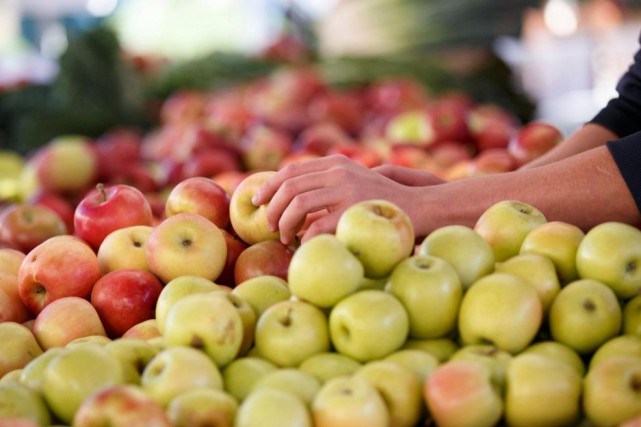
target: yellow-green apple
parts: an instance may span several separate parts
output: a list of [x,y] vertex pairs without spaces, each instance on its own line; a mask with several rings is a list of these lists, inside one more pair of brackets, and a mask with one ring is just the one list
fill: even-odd
[[50,409],[55,417],[64,423],[71,423],[76,412],[84,400],[101,388],[118,384],[122,384],[124,380],[121,366],[116,357],[100,346],[92,345],[86,345],[73,348],[58,355],[49,362],[45,371],[42,383],[42,393]]
[[559,144],[564,138],[560,129],[551,123],[536,120],[529,122],[519,129],[515,136],[508,143],[507,150],[514,159],[519,167],[539,157]]
[[270,388],[285,391],[293,394],[300,398],[307,406],[311,405],[313,398],[319,390],[321,386],[321,382],[313,375],[297,368],[281,368],[271,372],[267,373],[257,380],[252,389],[252,392],[262,388]]
[[106,331],[96,309],[88,300],[78,297],[62,297],[49,304],[38,314],[33,325],[33,333],[42,349],[46,350],[55,347],[64,347],[72,341],[79,338],[98,335],[106,337]]
[[[86,336],[82,336],[74,339],[65,345],[65,348],[72,348],[89,345],[92,346],[98,345],[99,346],[104,346],[113,341],[105,335],[88,335]],[[53,348],[58,348],[57,346]]]
[[622,321],[622,310],[615,294],[611,288],[601,282],[590,279],[580,279],[566,285],[559,293],[551,305],[547,320],[551,335],[554,340],[568,345],[582,355],[590,354],[606,341],[620,333]]
[[0,312],[0,318],[4,321],[10,320],[19,323],[23,323],[34,318],[32,314],[24,304],[20,296],[18,286],[18,276],[12,273],[0,271],[0,291],[3,295],[1,304],[3,308]]
[[460,348],[459,344],[450,337],[445,337],[443,338],[425,339],[421,340],[417,339],[409,339],[403,344],[402,349],[416,349],[427,353],[435,357],[441,363],[446,361]]
[[585,235],[582,229],[572,224],[561,221],[549,221],[536,227],[528,233],[523,241],[520,249],[520,253],[536,253],[548,257],[554,264],[558,274],[559,280],[563,285],[577,279],[576,260],[577,251],[580,244]]
[[570,366],[554,358],[540,354],[518,354],[508,364],[506,375],[505,408],[505,420],[509,426],[562,426],[577,425],[581,419],[582,413],[581,409],[582,377]]
[[256,383],[264,376],[279,369],[276,365],[264,358],[247,356],[238,358],[233,361],[223,368],[222,372],[224,385],[225,390],[241,402],[248,396]]
[[27,253],[50,237],[67,234],[68,230],[63,220],[58,214],[47,208],[42,206],[23,203],[15,203],[7,206],[0,210],[0,241],[10,244],[18,250]]
[[436,229],[424,238],[417,249],[417,255],[429,255],[440,258],[448,262],[456,271],[464,290],[468,289],[471,284],[480,278],[491,273],[494,269],[495,260],[492,249],[486,241],[472,228],[460,225],[447,225]]
[[200,350],[185,346],[175,346],[159,351],[147,364],[143,370],[140,381],[141,388],[156,401],[166,408],[172,399],[187,391],[199,388],[206,388],[222,390],[223,386],[222,374],[216,365],[207,354]]
[[543,322],[543,315],[542,304],[534,287],[520,277],[506,273],[492,273],[481,278],[472,284],[463,297],[459,311],[458,326],[461,342],[466,345],[486,343],[493,344],[502,350],[515,354],[523,350],[533,341]]
[[5,149],[0,149],[0,199],[5,200],[12,200],[19,197],[19,180],[22,172],[25,166],[26,160],[24,156],[16,151]]
[[114,230],[105,237],[97,251],[97,255],[103,274],[116,270],[130,268],[147,271],[149,270],[146,254],[146,249],[147,241],[153,229],[151,225],[134,225]]
[[417,339],[439,338],[447,335],[455,329],[457,321],[459,308],[463,293],[463,288],[456,270],[444,259],[428,255],[414,255],[399,262],[389,276],[385,289],[399,299],[404,306],[408,314],[410,324],[409,337]]
[[348,248],[363,265],[365,277],[378,278],[387,276],[398,263],[413,252],[415,243],[415,236],[412,222],[408,215],[394,203],[380,199],[360,201],[351,206],[342,213],[337,223],[335,237]]
[[42,353],[33,359],[22,368],[20,373],[19,382],[40,393],[42,390],[42,384],[44,375],[48,364],[53,358],[62,353],[69,350],[67,347],[57,347],[48,350]]
[[278,276],[265,275],[255,277],[247,280],[234,287],[231,292],[249,303],[254,309],[258,318],[269,307],[274,304],[281,301],[289,300],[291,296],[291,292],[286,281]]
[[94,285],[91,292],[90,301],[98,313],[108,336],[112,338],[119,338],[129,329],[140,322],[154,318],[158,298],[164,286],[155,275],[147,271],[134,269],[122,269],[109,272],[102,276]]
[[253,171],[271,171],[276,170],[279,164],[291,151],[293,142],[289,133],[276,127],[263,124],[257,124],[250,127],[241,137],[239,141],[243,165],[246,170]]
[[426,378],[433,372],[440,363],[436,357],[424,351],[416,349],[400,349],[382,359],[388,361],[400,364],[410,370],[416,377],[421,385],[425,382]]
[[364,364],[354,375],[364,379],[374,386],[381,395],[388,409],[390,417],[390,425],[401,427],[414,427],[419,421],[422,414],[423,405],[422,394],[422,385],[413,371],[402,365],[387,360],[374,360]]
[[513,200],[503,200],[492,205],[485,210],[478,219],[474,226],[474,230],[488,242],[494,254],[495,262],[501,262],[519,253],[523,241],[528,233],[539,225],[548,221],[542,212],[530,204]]
[[230,219],[231,225],[236,234],[245,242],[250,245],[266,240],[278,240],[280,233],[269,229],[266,214],[267,204],[256,206],[250,201],[256,192],[267,180],[277,173],[273,171],[261,171],[252,173],[242,180],[235,189],[231,196],[230,203]]
[[578,249],[576,257],[576,267],[580,278],[598,280],[613,289],[619,299],[630,299],[637,295],[641,289],[641,232],[638,228],[619,222],[605,222],[594,227],[587,232]]
[[490,369],[493,383],[502,393],[504,389],[507,367],[513,357],[512,354],[491,344],[472,344],[465,345],[458,349],[448,360],[469,360],[484,364]]
[[50,191],[67,194],[79,194],[93,184],[98,175],[99,167],[99,159],[92,140],[82,135],[60,135],[49,141],[35,152],[33,156],[29,158],[28,163],[33,167],[38,187]]
[[11,371],[7,373],[1,378],[0,379],[0,385],[3,384],[16,382],[20,382],[20,377],[22,373],[23,368],[19,368]]
[[314,354],[328,351],[330,347],[328,321],[324,312],[319,307],[307,302],[293,299],[276,303],[265,310],[260,316],[256,324],[254,344],[256,349],[261,356],[280,367],[292,367],[297,366],[304,360]]
[[247,246],[237,257],[234,267],[234,283],[239,284],[251,278],[259,276],[268,275],[278,276],[285,280],[288,280],[288,272],[291,260],[295,249],[276,240],[266,240]]
[[212,178],[201,176],[188,178],[180,182],[172,188],[167,197],[165,204],[165,216],[168,217],[182,212],[186,212],[200,215],[208,219],[222,229],[226,229],[229,224],[229,213],[230,195],[217,183]]
[[7,373],[14,370],[24,368],[30,362],[42,353],[42,349],[32,332],[20,323],[12,322],[2,322],[0,325],[0,342],[4,343],[0,347],[0,379]]
[[235,273],[235,265],[240,255],[245,249],[249,247],[246,243],[239,238],[228,231],[223,229],[221,229],[227,245],[227,255],[225,265],[219,277],[216,279],[217,283],[233,287],[237,284],[234,277]]
[[584,378],[583,387],[582,409],[588,421],[596,425],[619,425],[625,421],[633,418],[641,413],[641,398],[638,392],[638,385],[641,378],[641,358],[634,356],[614,356],[605,359],[589,368]]
[[322,384],[335,377],[345,375],[351,375],[362,366],[362,364],[348,356],[330,350],[330,351],[315,354],[302,361],[298,367],[299,369],[312,375],[319,380]]
[[227,246],[221,230],[213,223],[200,215],[189,213],[180,213],[164,219],[160,224],[155,226],[147,241],[147,260],[150,271],[157,275],[165,284],[182,275],[195,275],[214,281],[221,273],[225,265],[227,253]]
[[258,317],[251,305],[240,297],[227,290],[221,289],[212,291],[211,293],[226,299],[237,309],[241,317],[243,328],[243,335],[242,342],[236,357],[242,356],[246,355],[254,343],[255,330]]
[[342,375],[330,379],[324,383],[312,402],[311,411],[315,427],[383,427],[391,425],[389,411],[383,398],[374,385],[362,377],[354,375]]
[[212,179],[218,184],[231,196],[238,185],[245,178],[251,173],[239,170],[228,170],[213,174]]
[[292,257],[288,274],[288,283],[291,293],[298,298],[309,302],[321,308],[330,308],[343,298],[353,293],[357,290],[364,276],[364,267],[359,260],[338,237],[332,234],[320,234],[310,239],[303,245],[296,250]]
[[21,265],[18,276],[18,288],[20,296],[23,302],[31,312],[37,315],[47,305],[54,300],[64,297],[73,296],[88,298],[94,284],[102,275],[99,262],[95,253],[89,245],[79,238],[68,235],[51,237],[29,252]]
[[533,353],[553,358],[571,367],[578,373],[581,378],[584,376],[586,369],[586,365],[582,357],[573,349],[567,345],[553,340],[546,340],[536,342],[526,348],[521,354],[528,354]]
[[165,323],[163,334],[167,347],[184,346],[189,346],[202,351],[209,356],[217,366],[222,367],[229,363],[237,356],[242,344],[243,336],[243,320],[238,310],[229,300],[210,293],[208,294],[194,294],[186,296],[176,301],[168,313]]
[[310,412],[304,402],[297,396],[291,393],[276,389],[264,388],[250,393],[240,405],[237,411],[234,427],[281,427],[285,426],[308,427],[313,426]]
[[590,357],[588,368],[588,370],[606,358],[620,356],[628,356],[641,357],[641,336],[635,335],[619,335],[612,338],[600,345]]
[[74,416],[72,426],[77,427],[93,427],[101,425],[143,425],[147,427],[173,427],[163,407],[139,387],[129,384],[119,384],[105,387],[96,391],[85,399],[80,406]]
[[529,252],[519,254],[497,264],[495,268],[495,272],[500,273],[506,273],[515,275],[530,283],[536,290],[541,301],[543,310],[545,315],[549,311],[549,307],[561,288],[561,284],[554,264],[551,259],[544,255]]
[[26,253],[17,249],[6,247],[4,248],[0,248],[0,271],[12,274],[17,275],[22,262],[26,256]]
[[48,408],[40,393],[26,385],[15,381],[8,381],[0,384],[0,419],[18,418],[28,420],[34,422],[36,426],[49,426],[52,422],[52,418]]
[[233,427],[236,414],[239,404],[237,400],[230,394],[222,390],[208,389],[193,389],[185,392],[179,395],[172,400],[167,407],[166,412],[172,427],[206,427],[210,426],[223,427]]
[[641,295],[632,298],[626,301],[623,306],[622,319],[622,334],[632,334],[641,335]]
[[158,327],[157,319],[153,318],[141,322],[133,326],[125,332],[122,336],[122,338],[131,338],[143,340],[147,340],[158,337],[162,335]]
[[339,301],[332,309],[329,315],[329,327],[331,342],[336,350],[359,361],[364,362],[384,357],[399,349],[407,339],[409,331],[409,317],[406,310],[398,299],[389,293],[379,290],[362,290],[348,296]]
[[418,109],[412,109],[400,112],[392,116],[386,124],[384,132],[384,136],[394,144],[412,144],[426,147],[432,144],[435,139],[435,133],[425,109],[422,108]]
[[99,183],[96,188],[87,193],[80,201],[76,207],[74,214],[74,234],[90,244],[96,252],[105,238],[113,231],[126,227],[138,225],[151,226],[153,217],[150,204],[142,191],[130,185],[122,184],[106,185]]
[[132,338],[119,338],[105,344],[104,348],[115,356],[121,364],[125,383],[139,385],[141,381],[141,376],[144,369],[151,360],[160,351],[156,347],[146,341]]
[[455,360],[441,364],[434,370],[424,383],[423,394],[429,413],[433,421],[439,426],[447,427],[451,426],[488,427],[497,425],[502,418],[504,405],[502,396],[492,380],[492,372],[486,365],[470,360]]

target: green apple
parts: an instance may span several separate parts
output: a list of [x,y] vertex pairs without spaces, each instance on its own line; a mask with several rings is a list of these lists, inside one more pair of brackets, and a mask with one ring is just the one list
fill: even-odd
[[589,368],[584,378],[582,407],[587,419],[595,425],[604,426],[614,426],[641,414],[641,396],[639,392],[639,382],[641,378],[641,358],[634,356],[612,356]]
[[364,277],[360,284],[358,288],[361,290],[366,289],[374,289],[383,290],[385,287],[389,276],[385,276],[381,278],[372,278]]
[[329,328],[331,341],[336,351],[363,362],[381,358],[399,349],[406,341],[409,331],[409,316],[400,301],[394,296],[384,291],[376,290],[362,290],[346,297],[333,307],[329,315]]
[[42,383],[47,366],[55,357],[64,352],[68,351],[68,349],[64,347],[55,347],[44,352],[32,360],[21,370],[20,375],[19,382],[28,386],[39,393],[42,391]]
[[42,393],[52,413],[64,423],[71,423],[76,412],[84,400],[99,389],[105,387],[125,383],[120,363],[115,356],[102,347],[94,345],[86,345],[70,349],[58,355],[47,364],[42,383]]
[[97,255],[103,274],[115,270],[132,268],[145,271],[149,271],[146,252],[146,247],[149,236],[153,230],[153,226],[141,225],[137,225],[116,229],[107,235],[98,248]]
[[290,262],[287,279],[291,293],[298,298],[309,302],[321,308],[331,308],[342,298],[355,292],[359,287],[364,276],[364,267],[359,260],[348,248],[345,244],[332,234],[321,234],[311,238],[295,251]]
[[604,283],[614,290],[615,294],[621,299],[626,300],[638,295],[641,290],[641,230],[628,224],[617,222],[605,222],[594,227],[587,232],[578,249],[576,257],[576,266],[580,278],[597,280]]
[[211,280],[216,280],[221,273],[225,265],[227,257],[227,245],[222,232],[215,224],[200,215],[188,213],[179,213],[163,220],[154,227],[147,240],[146,253],[149,270],[165,283],[181,276],[188,275],[198,276]]
[[297,396],[307,405],[311,405],[312,400],[321,387],[321,382],[313,375],[297,368],[280,368],[261,377],[254,385],[252,392],[262,388],[272,388],[288,392]]
[[597,348],[595,352],[591,355],[588,367],[589,370],[596,364],[607,358],[615,356],[628,356],[641,357],[641,336],[633,335],[618,335],[605,342]]
[[314,354],[329,351],[330,343],[327,317],[317,306],[301,300],[288,300],[276,303],[265,310],[258,320],[255,332],[255,347],[260,355],[280,367],[292,367],[297,366],[304,360]]
[[75,339],[71,341],[64,346],[67,348],[71,348],[79,346],[88,345],[93,345],[104,346],[112,341],[110,338],[102,335],[87,335],[89,336],[80,337]]
[[24,157],[17,152],[0,148],[0,200],[13,200],[20,199],[19,184],[19,180],[26,162]]
[[549,340],[536,342],[526,348],[521,354],[538,354],[553,358],[571,367],[582,377],[584,376],[586,369],[586,365],[582,357],[574,349],[567,345],[556,341]]
[[208,389],[195,389],[184,392],[173,399],[169,404],[166,411],[172,427],[233,427],[235,418],[239,404],[237,400],[231,395],[222,390]]
[[25,326],[19,323],[11,322],[0,322],[0,341],[2,344],[0,347],[0,378],[9,372],[15,369],[23,368],[30,362],[37,357],[43,352],[32,332]]
[[225,390],[241,402],[249,395],[255,384],[264,376],[279,369],[276,365],[265,359],[258,357],[242,357],[236,359],[224,368],[222,372]]
[[383,360],[376,360],[368,362],[353,375],[363,378],[375,387],[381,395],[387,406],[390,416],[390,425],[401,427],[414,427],[419,421],[423,411],[422,386],[414,372],[408,368],[395,362]]
[[462,347],[453,354],[449,360],[470,360],[484,364],[490,369],[493,383],[501,390],[504,390],[506,373],[508,365],[513,357],[512,354],[493,345],[489,344],[470,344]]
[[554,340],[568,345],[582,355],[590,354],[608,340],[620,333],[622,322],[622,310],[615,294],[611,288],[601,282],[590,279],[582,279],[570,283],[561,290],[551,305],[548,317],[548,323],[551,335]]
[[433,372],[440,363],[436,357],[424,351],[416,349],[400,349],[390,354],[381,360],[389,361],[400,364],[415,374],[421,385],[425,382],[426,378]]
[[140,381],[141,388],[165,408],[173,398],[189,390],[199,388],[223,389],[223,380],[221,372],[213,361],[202,351],[187,346],[169,347],[157,353],[148,363],[143,370]]
[[547,221],[543,213],[530,204],[512,200],[504,200],[494,204],[485,210],[478,219],[473,229],[486,240],[492,249],[496,262],[502,262],[519,253],[523,242],[528,233],[538,226]]
[[535,288],[541,301],[544,313],[546,315],[552,302],[560,290],[561,286],[555,265],[548,257],[535,253],[522,253],[496,265],[495,272],[500,273],[507,273],[515,275],[525,280]]
[[194,294],[186,296],[175,302],[167,316],[163,336],[168,347],[181,346],[190,346],[204,351],[220,368],[231,362],[237,356],[243,342],[243,321],[237,308],[230,301],[213,294],[207,294]]
[[582,377],[570,366],[552,357],[531,353],[517,355],[509,362],[506,377],[505,408],[505,419],[508,425],[529,427],[534,426],[563,426],[576,425],[581,419],[581,409]]
[[291,292],[286,281],[280,277],[272,275],[261,275],[249,279],[239,284],[232,289],[232,294],[239,296],[250,304],[254,309],[258,318],[268,307],[278,302],[288,300],[291,296]]
[[7,418],[22,418],[30,420],[41,426],[49,426],[52,421],[50,412],[44,400],[39,392],[27,386],[16,381],[7,382],[0,383],[0,419]]
[[202,277],[190,275],[184,275],[175,278],[165,284],[158,297],[156,304],[155,317],[159,331],[163,334],[167,316],[169,311],[175,302],[188,295],[199,293],[205,293],[220,289],[219,285],[208,279]]
[[457,321],[459,307],[462,299],[463,288],[455,269],[443,259],[427,255],[414,255],[403,260],[395,267],[389,277],[385,290],[398,298],[405,308],[409,317],[409,337],[416,339],[424,339],[444,337],[455,329]]
[[240,405],[237,412],[234,427],[281,427],[285,426],[300,427],[312,427],[312,421],[310,412],[303,401],[296,395],[281,390],[270,388],[263,388],[250,393]]
[[423,351],[433,356],[441,363],[446,361],[461,347],[453,339],[446,337],[445,338],[425,339],[421,340],[413,339],[408,339],[402,346],[403,349],[415,349]]
[[414,251],[415,235],[412,221],[407,214],[398,206],[390,201],[379,199],[373,199],[355,203],[343,212],[340,216],[336,226],[335,237],[349,249],[363,265],[365,277],[377,278],[384,277],[390,273],[397,263],[409,256]]
[[129,384],[119,384],[99,389],[84,400],[74,416],[73,427],[122,426],[169,427],[173,427],[163,407],[137,386]]
[[439,365],[426,380],[423,391],[425,401],[432,419],[439,427],[459,426],[464,427],[489,427],[497,425],[502,418],[504,406],[502,397],[492,379],[492,371],[484,364],[470,360],[453,360]]
[[330,379],[339,376],[352,374],[362,366],[361,363],[346,355],[330,351],[315,354],[302,361],[298,368],[303,371],[312,375],[322,383],[326,382]]
[[257,321],[257,317],[256,313],[251,305],[240,297],[226,290],[221,289],[210,292],[214,295],[227,299],[238,311],[241,317],[243,328],[243,338],[238,352],[237,357],[247,354],[254,342],[255,329]]
[[563,284],[568,283],[577,279],[578,275],[576,267],[576,257],[579,245],[586,234],[580,228],[575,225],[561,221],[550,221],[539,225],[528,233],[522,243],[520,249],[520,253],[536,253],[547,257],[553,262],[558,274],[559,281]]
[[386,427],[391,425],[390,415],[384,400],[374,385],[362,377],[354,375],[345,375],[332,378],[325,382],[313,400],[311,408],[314,427]]
[[506,273],[492,273],[476,281],[464,295],[459,312],[458,327],[461,340],[465,345],[486,343],[490,343],[507,352],[515,354],[526,348],[533,340],[539,331],[543,320],[542,304],[535,288],[523,279],[517,276]]
[[623,306],[622,319],[622,334],[630,334],[641,335],[641,294],[626,301]]
[[460,225],[446,225],[435,230],[425,237],[418,247],[417,254],[424,255],[429,255],[440,258],[448,262],[456,271],[465,290],[474,282],[494,270],[495,259],[490,245],[475,231],[468,227]]
[[266,209],[268,204],[256,206],[250,201],[258,189],[270,178],[277,172],[273,171],[258,171],[252,173],[247,176],[239,183],[231,194],[229,208],[229,216],[232,227],[239,237],[247,244],[252,245],[261,241],[270,240],[278,240],[280,236],[279,231],[271,231],[268,226]]
[[120,338],[106,344],[104,348],[115,356],[121,364],[123,372],[124,379],[126,383],[138,385],[141,379],[141,375],[144,369],[147,365],[159,351],[156,347],[146,341],[132,338]]

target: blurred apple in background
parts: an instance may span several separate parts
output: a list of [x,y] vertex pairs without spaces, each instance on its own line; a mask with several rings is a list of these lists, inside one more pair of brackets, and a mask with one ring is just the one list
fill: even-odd
[[113,271],[123,269],[135,269],[145,271],[149,271],[146,255],[146,247],[149,236],[153,230],[153,226],[143,225],[134,225],[116,229],[107,235],[100,245],[97,252],[97,256],[103,274]]
[[435,138],[435,133],[424,107],[400,112],[391,117],[385,126],[384,135],[392,144],[410,144],[425,147],[431,146],[434,142]]
[[257,276],[270,275],[280,277],[286,281],[288,277],[288,272],[291,260],[295,252],[293,248],[280,242],[279,240],[265,240],[254,244],[243,249],[236,259],[234,266],[234,283],[239,284],[247,280]]
[[88,298],[94,284],[102,275],[100,265],[95,253],[89,245],[79,238],[68,235],[51,237],[28,253],[20,268],[18,276],[18,288],[21,299],[33,314],[37,314],[49,303],[61,297],[72,296]]
[[230,196],[235,190],[238,185],[247,177],[249,173],[243,171],[237,170],[230,170],[217,173],[212,176],[212,179],[226,191]]
[[44,400],[38,391],[32,389],[26,385],[16,381],[9,381],[5,383],[0,383],[0,425],[7,427],[38,427],[46,425],[51,425],[52,421],[51,415]]
[[564,138],[562,133],[559,128],[550,123],[539,121],[531,121],[520,128],[516,134],[510,141],[507,148],[511,156],[515,159],[517,166],[521,166],[541,156],[562,142]]
[[476,147],[479,152],[492,148],[507,148],[510,141],[517,131],[520,126],[517,118],[502,108],[496,105],[487,103],[479,103],[472,107],[467,116],[467,122],[471,137]]
[[184,162],[180,169],[179,182],[192,177],[212,177],[224,172],[239,171],[243,169],[238,155],[223,148],[207,148],[190,155]]
[[36,205],[24,204],[21,203],[9,205],[0,211],[0,241],[7,242],[21,251],[27,253],[50,237],[67,234],[68,230],[62,218],[55,212],[45,207]]
[[90,301],[97,311],[109,337],[114,338],[122,336],[128,329],[141,322],[153,318],[155,314],[156,302],[164,286],[155,275],[147,271],[132,269],[122,269],[104,274],[94,285],[91,292]]
[[34,316],[24,304],[20,296],[18,286],[18,275],[12,273],[0,270],[0,292],[3,294],[2,301],[3,310],[0,310],[0,317],[5,320],[9,320],[22,323],[34,318]]
[[126,173],[133,166],[142,162],[142,155],[141,151],[142,139],[142,133],[136,129],[123,127],[112,129],[104,133],[97,138],[94,145],[98,156],[100,168],[98,179],[111,182],[119,176]]
[[471,166],[471,175],[474,176],[509,172],[516,169],[516,164],[511,156],[505,148],[490,148],[480,152],[472,161]]
[[17,249],[7,248],[0,248],[0,271],[12,274],[17,275],[22,262],[26,256],[24,252]]
[[18,309],[15,305],[13,300],[9,296],[6,292],[0,289],[0,323],[5,322],[12,322],[23,323],[19,318]]
[[293,143],[291,136],[287,133],[276,128],[265,125],[259,124],[253,126],[248,129],[239,142],[242,155],[242,162],[245,170],[253,171],[276,170],[283,159],[290,153]]
[[203,112],[206,101],[206,97],[203,92],[194,90],[180,90],[173,93],[164,100],[160,112],[160,120],[164,123],[188,123],[193,122],[200,118]]
[[230,195],[210,177],[197,177],[187,178],[172,188],[166,199],[165,206],[165,216],[167,217],[184,212],[196,214],[200,215],[208,219],[221,229],[226,229],[229,224],[229,203]]
[[307,113],[311,123],[334,123],[351,135],[357,134],[361,127],[363,119],[363,107],[361,99],[355,91],[344,90],[340,91],[332,89],[329,89],[312,97],[307,105]]
[[255,206],[251,200],[256,191],[270,178],[277,172],[273,171],[262,171],[253,173],[246,177],[236,188],[231,197],[230,204],[230,220],[234,231],[243,241],[250,245],[266,240],[279,240],[279,231],[270,231],[267,224],[266,211],[267,205]]
[[127,185],[109,185],[105,186],[99,183],[96,188],[89,192],[77,205],[74,216],[74,233],[92,246],[97,251],[103,241],[109,233],[121,228],[138,225],[152,226],[152,214],[150,205],[143,193],[135,187]]
[[322,122],[307,126],[297,137],[293,144],[292,151],[295,153],[303,153],[321,156],[326,155],[331,148],[336,145],[351,145],[356,143],[348,133],[341,127],[335,123],[327,122]]
[[43,351],[32,332],[25,326],[19,323],[13,322],[0,322],[0,340],[3,344],[0,348],[0,378],[4,377],[10,371],[23,368],[30,362],[44,352]]

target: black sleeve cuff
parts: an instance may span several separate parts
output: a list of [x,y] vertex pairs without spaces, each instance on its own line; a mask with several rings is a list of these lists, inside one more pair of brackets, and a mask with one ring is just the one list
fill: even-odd
[[638,132],[615,141],[610,141],[606,144],[618,167],[634,199],[638,209],[641,213],[641,132]]

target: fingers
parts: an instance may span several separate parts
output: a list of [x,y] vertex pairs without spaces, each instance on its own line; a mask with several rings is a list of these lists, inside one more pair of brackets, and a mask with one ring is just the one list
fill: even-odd
[[327,214],[315,220],[307,229],[304,233],[301,239],[301,244],[303,244],[310,239],[315,236],[319,234],[326,233],[334,233],[336,229],[336,226],[341,215],[343,211],[335,211]]

